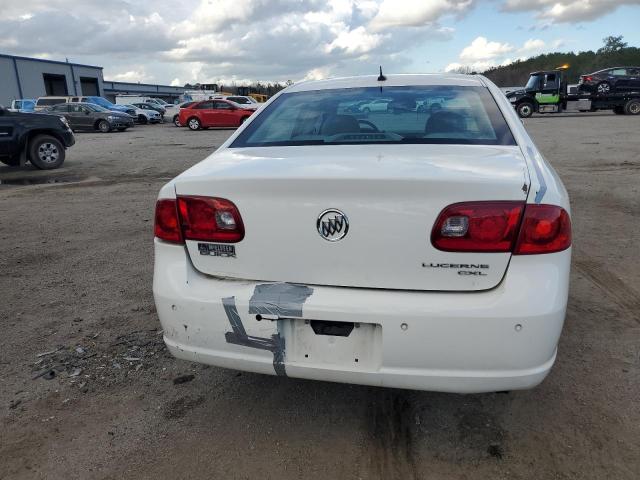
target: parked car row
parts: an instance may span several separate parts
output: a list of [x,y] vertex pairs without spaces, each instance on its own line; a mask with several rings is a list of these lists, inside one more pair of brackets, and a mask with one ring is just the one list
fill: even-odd
[[74,130],[81,130],[92,129],[104,132],[115,130],[124,131],[135,123],[146,124],[163,123],[166,114],[173,122],[177,119],[179,108],[160,99],[130,95],[116,96],[116,103],[111,102],[103,97],[97,96],[46,96],[35,99],[19,99],[13,100],[8,110],[12,112],[30,113],[35,112],[56,114],[65,116]]
[[23,165],[28,162],[40,169],[52,169],[60,167],[64,163],[66,149],[75,144],[74,131],[96,131],[105,133],[113,131],[124,131],[134,126],[135,122],[143,124],[162,122],[163,116],[168,116],[176,126],[187,126],[192,130],[206,129],[210,127],[238,127],[256,111],[258,105],[251,97],[227,96],[204,101],[190,101],[174,106],[157,99],[129,96],[117,97],[118,103],[114,104],[100,96],[48,96],[35,99],[15,99],[7,109],[0,107],[0,162],[10,166]]

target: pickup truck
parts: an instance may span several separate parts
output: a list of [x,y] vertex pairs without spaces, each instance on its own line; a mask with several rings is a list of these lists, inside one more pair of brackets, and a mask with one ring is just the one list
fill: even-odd
[[66,119],[57,115],[46,114],[11,112],[0,107],[0,162],[10,166],[22,166],[28,161],[38,169],[52,169],[59,168],[64,162],[66,149],[75,144],[75,137]]

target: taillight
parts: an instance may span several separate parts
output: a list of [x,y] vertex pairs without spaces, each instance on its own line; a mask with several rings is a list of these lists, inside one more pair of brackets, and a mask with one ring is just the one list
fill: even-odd
[[177,196],[178,211],[182,227],[182,235],[185,240],[200,240],[227,243],[240,242],[244,237],[245,232],[241,216],[237,208],[231,201],[221,198],[197,196]]
[[473,252],[508,252],[512,250],[517,236],[521,217],[525,204],[521,202],[505,201],[489,201],[487,202],[469,202],[450,205],[441,212],[432,230],[431,239],[433,245],[438,249],[446,251]]
[[503,201],[490,201],[488,202],[469,202],[450,205],[441,212],[431,233],[431,241],[435,248],[445,251],[458,252],[512,252],[517,255],[552,253],[567,249],[571,244],[571,225],[569,215],[563,208],[551,205],[525,204],[521,202]]
[[515,255],[539,254],[558,252],[569,248],[571,244],[571,223],[568,213],[560,206],[531,204],[526,206],[524,217],[514,252]]
[[167,242],[178,243],[183,243],[183,242],[177,208],[177,204],[175,199],[159,199],[156,204],[155,216],[154,233],[156,237]]

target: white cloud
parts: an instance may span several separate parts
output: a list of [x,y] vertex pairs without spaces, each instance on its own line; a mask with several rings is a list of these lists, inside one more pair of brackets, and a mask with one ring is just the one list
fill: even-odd
[[155,77],[148,75],[144,69],[133,69],[126,71],[122,72],[108,75],[108,79],[116,81],[129,82],[140,82],[144,83],[153,81]]
[[469,10],[473,5],[475,0],[383,0],[376,15],[371,21],[370,26],[374,31],[378,31],[393,27],[408,26],[414,27],[427,25],[436,22],[443,16],[449,14],[462,14]]
[[365,53],[370,51],[377,47],[383,39],[383,35],[377,34],[369,34],[363,25],[352,30],[340,32],[336,38],[331,43],[326,46],[325,51],[332,52],[336,49],[340,49],[348,53]]
[[555,23],[575,23],[595,20],[614,11],[619,7],[623,5],[640,5],[640,0],[505,0],[502,5],[502,10],[514,12],[523,11],[529,11],[536,12],[537,18],[550,20]]
[[468,46],[464,47],[459,56],[459,61],[449,63],[445,68],[446,72],[468,70],[481,72],[495,66],[502,65],[507,65],[516,60],[508,54],[517,54],[516,59],[522,60],[556,48],[564,43],[562,39],[558,39],[552,42],[550,46],[543,40],[539,39],[527,39],[520,48],[507,43],[503,43],[495,41],[491,41],[484,37],[477,37]]
[[514,50],[514,47],[507,43],[503,43],[492,41],[488,41],[486,37],[479,36],[471,42],[471,44],[464,48],[460,54],[460,59],[465,63],[471,64],[496,58],[501,56]]
[[525,42],[523,46],[519,51],[525,53],[532,52],[536,52],[540,51],[544,49],[546,45],[544,41],[540,39],[530,39]]
[[[106,2],[80,2],[76,0],[0,0],[0,50],[4,53],[49,58],[105,66],[105,78],[164,83],[242,81],[246,79],[278,81],[371,73],[381,64],[387,72],[412,70],[418,65],[436,68],[439,55],[432,55],[433,49],[447,49],[445,42],[454,36],[457,21],[481,0],[179,0],[110,0]],[[489,8],[510,11],[531,11],[532,24],[539,30],[571,16],[582,19],[595,15],[603,15],[622,4],[640,3],[640,0],[492,0]],[[450,65],[469,66],[479,70],[508,60],[557,48],[556,42],[544,36],[544,42],[534,37],[521,45],[510,42],[489,40],[490,36],[485,34],[463,49]],[[478,27],[480,32],[491,31],[490,20]]]

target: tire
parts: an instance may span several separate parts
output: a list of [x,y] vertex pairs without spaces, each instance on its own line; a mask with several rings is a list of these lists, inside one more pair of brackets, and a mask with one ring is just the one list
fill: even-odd
[[199,119],[195,117],[191,117],[187,122],[187,125],[189,129],[193,131],[199,130],[203,127]]
[[534,105],[530,102],[523,102],[519,104],[518,104],[516,108],[516,110],[520,118],[527,118],[531,117],[534,111]]
[[628,101],[627,101],[624,107],[624,113],[628,115],[639,115],[640,113],[640,99],[632,99]]
[[97,125],[97,129],[102,133],[107,133],[111,131],[111,125],[105,120],[100,120]]
[[65,149],[61,142],[54,137],[47,135],[39,135],[30,140],[28,148],[30,162],[37,168],[45,170],[58,168],[63,164],[65,157]]
[[606,82],[601,82],[597,85],[596,90],[597,94],[601,95],[605,95],[610,93],[611,91],[611,86],[608,82],[604,81]]
[[143,125],[148,123],[148,120],[146,116],[141,114],[138,117],[138,122]]
[[173,119],[173,123],[176,127],[180,127],[182,126],[179,120],[179,115],[174,115]]
[[621,115],[625,114],[624,107],[622,106],[615,106],[613,109],[614,114]]

